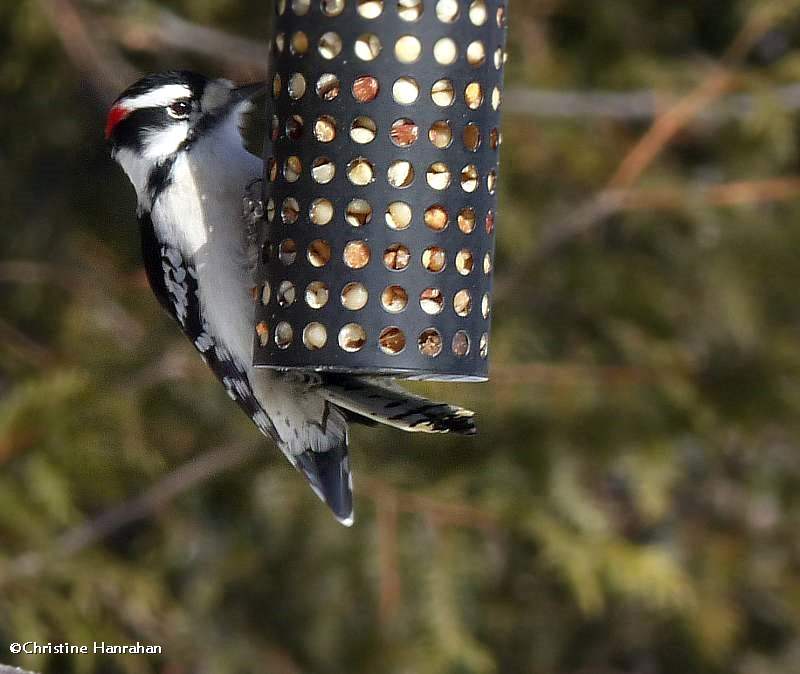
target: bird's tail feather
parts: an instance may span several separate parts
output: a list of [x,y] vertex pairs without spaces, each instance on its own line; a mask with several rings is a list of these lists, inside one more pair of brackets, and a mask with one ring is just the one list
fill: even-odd
[[349,527],[353,525],[354,519],[352,488],[352,479],[349,464],[346,441],[342,445],[324,452],[317,452],[309,450],[294,458],[293,462],[297,468],[306,478],[310,486],[321,500],[328,505],[338,521],[345,526]]
[[394,386],[371,380],[352,377],[332,377],[325,381],[320,393],[338,407],[366,419],[410,432],[439,433],[453,433],[463,435],[475,435],[477,431],[474,419],[474,412],[457,406],[434,402]]

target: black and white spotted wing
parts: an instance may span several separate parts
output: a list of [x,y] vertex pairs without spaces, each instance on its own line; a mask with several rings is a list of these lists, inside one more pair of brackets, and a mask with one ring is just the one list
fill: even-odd
[[176,248],[168,246],[158,241],[150,217],[144,213],[140,218],[143,260],[150,285],[160,303],[179,325],[201,354],[209,367],[223,384],[229,395],[248,415],[262,432],[276,442],[280,442],[280,437],[268,416],[255,397],[247,374],[243,366],[236,361],[228,350],[217,343],[209,334],[202,316],[195,268]]

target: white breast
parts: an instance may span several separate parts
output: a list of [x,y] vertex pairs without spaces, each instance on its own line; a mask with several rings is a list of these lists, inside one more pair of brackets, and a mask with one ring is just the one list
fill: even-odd
[[237,115],[231,115],[230,120],[193,145],[190,151],[179,156],[173,168],[172,183],[153,204],[152,217],[159,238],[179,248],[184,256],[192,260],[197,270],[201,305],[209,333],[228,347],[239,362],[249,364],[252,359],[252,333],[251,328],[253,308],[250,290],[252,282],[249,277],[245,228],[242,216],[242,196],[247,183],[260,176],[261,162],[244,149],[235,122]]

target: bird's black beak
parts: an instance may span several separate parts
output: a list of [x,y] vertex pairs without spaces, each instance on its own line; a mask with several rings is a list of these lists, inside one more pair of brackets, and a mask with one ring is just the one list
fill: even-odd
[[245,101],[249,101],[267,93],[268,87],[267,82],[258,82],[233,89],[231,93],[231,104],[234,105]]

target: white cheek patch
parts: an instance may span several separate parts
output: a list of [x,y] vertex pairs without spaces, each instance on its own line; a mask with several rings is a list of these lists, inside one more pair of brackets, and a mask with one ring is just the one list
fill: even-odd
[[114,157],[123,169],[136,190],[140,206],[150,207],[146,189],[148,180],[148,176],[153,167],[153,162],[142,161],[140,157],[134,152],[125,148],[121,148],[116,151]]
[[175,122],[168,127],[163,129],[155,129],[151,131],[145,131],[143,137],[143,155],[145,159],[155,160],[166,157],[176,152],[186,139],[190,127],[187,121],[180,123]]
[[179,84],[168,84],[146,93],[132,98],[128,98],[121,102],[127,110],[132,111],[148,108],[159,107],[166,107],[180,99],[191,98],[192,94],[191,90],[187,85]]

